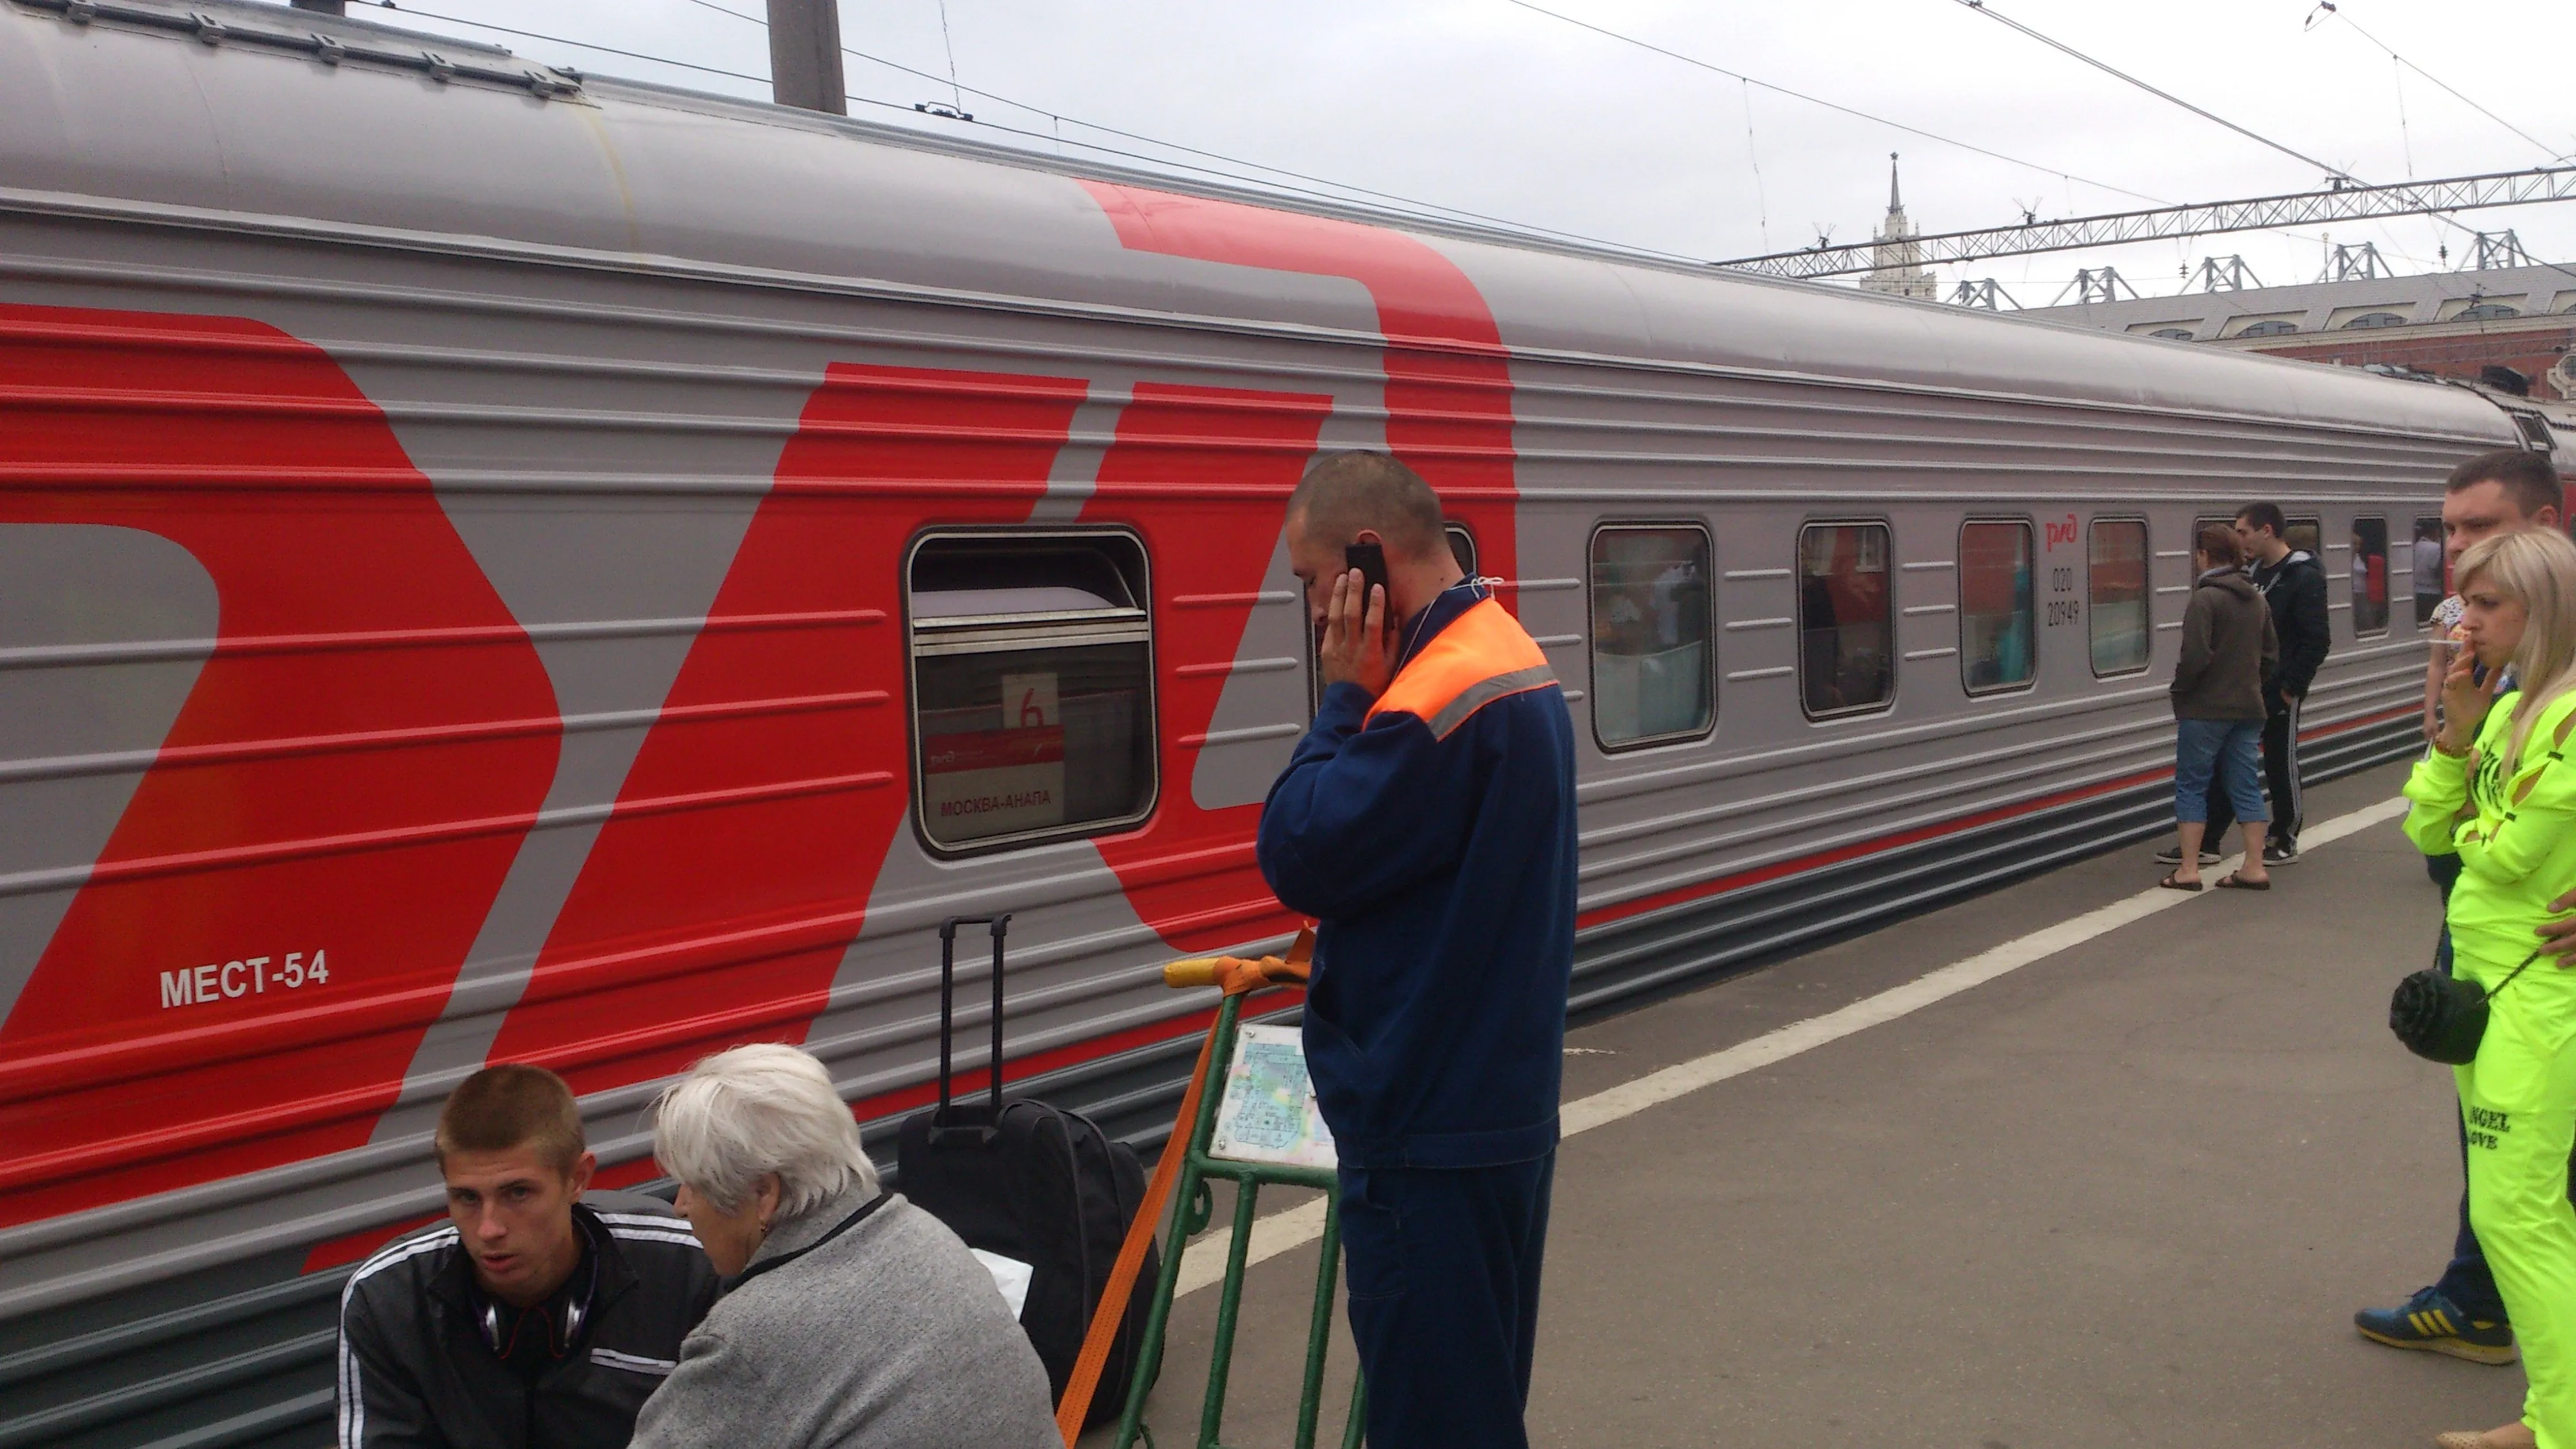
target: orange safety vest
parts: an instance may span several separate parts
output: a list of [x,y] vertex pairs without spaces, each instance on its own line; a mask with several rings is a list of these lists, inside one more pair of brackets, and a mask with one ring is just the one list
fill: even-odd
[[1424,721],[1436,739],[1444,739],[1487,703],[1558,682],[1542,650],[1509,613],[1489,596],[1459,615],[1404,665],[1369,710],[1362,728],[1387,711],[1410,713]]

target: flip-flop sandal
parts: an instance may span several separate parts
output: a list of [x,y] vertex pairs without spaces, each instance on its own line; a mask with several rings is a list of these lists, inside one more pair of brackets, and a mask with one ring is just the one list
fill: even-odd
[[2204,883],[2199,881],[2185,882],[2179,880],[2177,874],[2170,873],[2159,882],[2160,888],[2190,892],[2198,892],[2204,889]]
[[2259,891],[2268,891],[2271,887],[2271,882],[2268,877],[2260,881],[2250,881],[2243,878],[2240,873],[2232,873],[2216,882],[2216,888]]

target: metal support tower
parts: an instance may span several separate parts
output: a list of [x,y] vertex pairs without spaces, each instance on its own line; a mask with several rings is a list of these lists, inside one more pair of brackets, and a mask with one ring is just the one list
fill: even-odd
[[2121,290],[2126,290],[2130,299],[2137,300],[2140,294],[2113,267],[2105,266],[2098,269],[2079,269],[2073,283],[2080,304],[2119,302]]
[[2001,288],[1997,280],[1988,278],[1973,280],[1962,279],[1949,300],[1951,304],[1993,311],[2001,310],[2004,305],[2020,311],[2020,304]]
[[782,105],[841,115],[847,115],[837,0],[767,0],[768,28],[774,101]]
[[[2028,219],[2014,226],[1920,236],[1910,239],[1925,266],[2088,248],[2143,240],[2308,226],[2356,218],[2430,214],[2576,198],[2576,165],[2377,186],[2346,185],[2321,191],[2040,222]],[[1800,251],[1742,258],[1712,264],[1790,278],[1833,277],[1872,269],[1874,243],[1830,244]]]
[[2367,241],[2356,246],[2337,244],[2333,246],[2329,280],[2340,281],[2386,278],[2391,275],[2373,242]]
[[2474,233],[2475,246],[2473,270],[2502,269],[2535,265],[2534,261],[2520,244],[2515,231],[2509,229],[2497,234]]
[[2243,290],[2262,286],[2260,280],[2244,262],[2241,255],[2206,258],[2185,283],[2181,291],[2189,292],[2195,289],[2208,292]]

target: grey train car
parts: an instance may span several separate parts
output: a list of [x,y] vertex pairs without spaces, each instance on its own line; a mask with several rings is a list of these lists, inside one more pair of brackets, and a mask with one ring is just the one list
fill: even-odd
[[2315,768],[2351,769],[2408,748],[2423,664],[2424,531],[2455,459],[2551,437],[2477,394],[1200,188],[802,112],[543,69],[486,46],[225,0],[8,0],[0,31],[0,1446],[315,1444],[331,1435],[336,1291],[353,1261],[442,1208],[426,1137],[442,1095],[487,1060],[541,1061],[575,1083],[612,1184],[653,1178],[637,1109],[696,1055],[750,1038],[806,1043],[876,1130],[923,1102],[934,1067],[938,920],[1010,911],[1012,1079],[1150,1139],[1207,1008],[1158,984],[1166,957],[1273,945],[1294,928],[1251,859],[1259,803],[1310,713],[1309,635],[1278,540],[1284,496],[1318,449],[1389,447],[1442,491],[1462,558],[1490,578],[1555,660],[1581,734],[1581,1006],[1644,993],[2142,835],[2166,818],[2170,676],[2194,519],[2272,498],[2314,530],[2334,588],[2335,649],[2308,709]]

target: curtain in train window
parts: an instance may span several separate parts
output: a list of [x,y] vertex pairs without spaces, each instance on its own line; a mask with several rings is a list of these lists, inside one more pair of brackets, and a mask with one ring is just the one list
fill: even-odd
[[2357,636],[2385,633],[2389,623],[2388,526],[2384,518],[2361,517],[2354,520],[2351,537],[2352,550],[2350,580],[2353,623]]
[[1802,702],[1811,717],[1883,707],[1892,695],[1894,679],[1890,532],[1885,524],[1812,524],[1801,532],[1799,554],[1800,591],[1798,617]]
[[2145,669],[2150,655],[2147,525],[2141,520],[2096,519],[2091,525],[2088,546],[2088,627],[2093,671],[2100,676]]
[[912,556],[908,596],[917,754],[916,793],[923,833],[942,849],[975,848],[1123,828],[1150,812],[1156,789],[1148,600],[1142,548],[1126,535],[971,535],[927,539]]
[[1596,531],[1591,545],[1592,717],[1598,742],[1606,748],[1699,736],[1712,729],[1714,715],[1710,536],[1701,528],[1612,526]]
[[2035,591],[2032,527],[2021,522],[1969,523],[1962,528],[1958,568],[1961,653],[1964,686],[1971,694],[2027,685],[2035,674]]
[[2417,628],[2429,627],[2440,603],[2447,593],[2444,531],[2440,518],[2418,518],[2414,521],[2411,578]]

